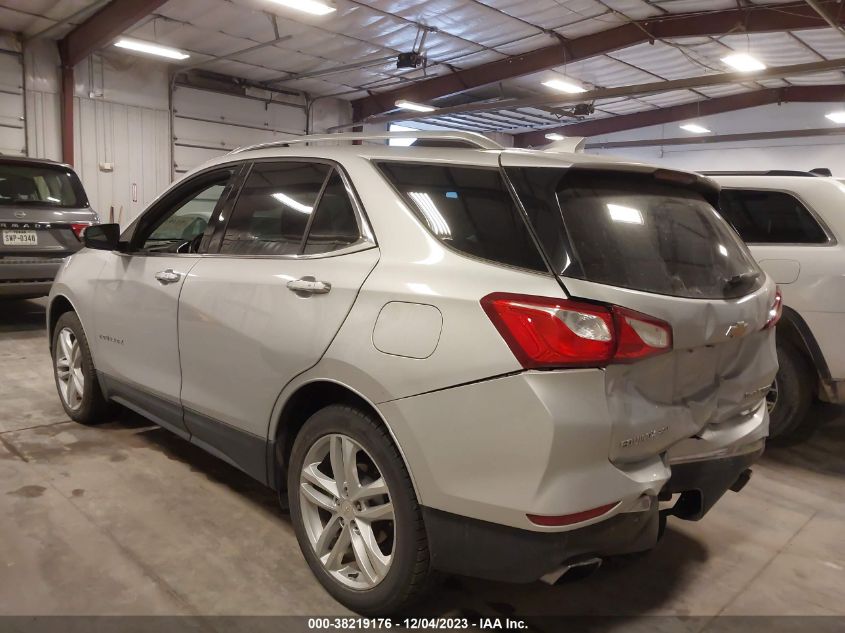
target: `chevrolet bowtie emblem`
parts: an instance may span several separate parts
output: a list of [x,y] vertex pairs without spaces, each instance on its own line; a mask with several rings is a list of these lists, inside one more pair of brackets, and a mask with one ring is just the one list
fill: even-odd
[[749,328],[749,324],[745,321],[741,321],[731,325],[726,332],[726,336],[729,338],[737,338],[742,336],[747,333]]

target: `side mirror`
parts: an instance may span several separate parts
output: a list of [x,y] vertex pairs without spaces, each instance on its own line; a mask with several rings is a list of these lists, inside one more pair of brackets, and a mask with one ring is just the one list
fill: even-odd
[[120,226],[117,224],[100,224],[87,227],[83,235],[83,243],[86,248],[101,250],[118,250],[120,235]]

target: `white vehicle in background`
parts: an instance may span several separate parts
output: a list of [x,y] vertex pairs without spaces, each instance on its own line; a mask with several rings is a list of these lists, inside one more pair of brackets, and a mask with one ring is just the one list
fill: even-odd
[[805,419],[814,397],[832,403],[845,403],[845,238],[845,184],[840,180],[814,172],[778,171],[747,173],[709,172],[722,187],[720,210],[745,241],[763,269],[780,285],[784,301],[783,317],[777,329],[777,346],[780,369],[769,396],[770,416],[770,437],[783,436],[796,430]]

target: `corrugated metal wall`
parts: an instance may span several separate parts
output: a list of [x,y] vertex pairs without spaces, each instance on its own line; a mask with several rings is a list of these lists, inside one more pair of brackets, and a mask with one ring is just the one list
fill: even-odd
[[173,119],[173,150],[174,172],[176,178],[204,162],[241,146],[271,141],[283,136],[304,134],[306,129],[306,115],[304,104],[295,104],[295,97],[291,97],[291,103],[278,103],[278,96],[272,101],[256,98],[236,96],[181,86],[175,86],[172,97]]
[[168,102],[168,78],[166,66],[143,59],[109,55],[95,55],[76,67],[74,119],[74,165],[82,180],[93,206],[105,220],[113,209],[114,219],[126,227],[170,182],[170,124]]
[[0,154],[26,155],[25,108],[24,104],[23,71],[22,57],[19,53],[0,49]]
[[105,220],[109,217],[110,208],[113,208],[114,220],[125,226],[139,214],[170,182],[169,157],[169,115],[167,111],[76,97],[75,102],[75,167],[81,178],[93,206]]
[[54,42],[47,40],[36,40],[28,43],[24,53],[24,83],[26,91],[25,99],[26,105],[26,133],[28,154],[32,157],[61,160],[61,128],[60,111],[61,107],[58,71],[59,59],[57,48]]

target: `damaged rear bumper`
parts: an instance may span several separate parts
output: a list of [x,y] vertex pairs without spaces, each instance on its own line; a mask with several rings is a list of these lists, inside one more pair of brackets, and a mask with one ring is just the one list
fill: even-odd
[[750,477],[749,467],[763,454],[765,441],[761,439],[748,446],[743,450],[722,457],[676,463],[671,463],[672,475],[660,495],[682,494],[668,514],[687,520],[699,520],[705,515],[726,491],[730,489],[738,492],[747,482]]
[[[654,548],[659,538],[660,512],[656,498],[641,512],[620,513],[604,521],[566,532],[535,532],[487,522],[429,508],[423,508],[425,522],[433,565],[443,572],[517,583],[532,582],[572,562],[639,552]],[[699,520],[727,490],[739,491],[747,482],[750,472],[749,468],[763,452],[763,441],[758,441],[731,455],[718,458],[683,462],[672,465],[672,474],[659,495],[664,498],[676,493],[682,494],[673,509],[661,512],[687,520]]]

